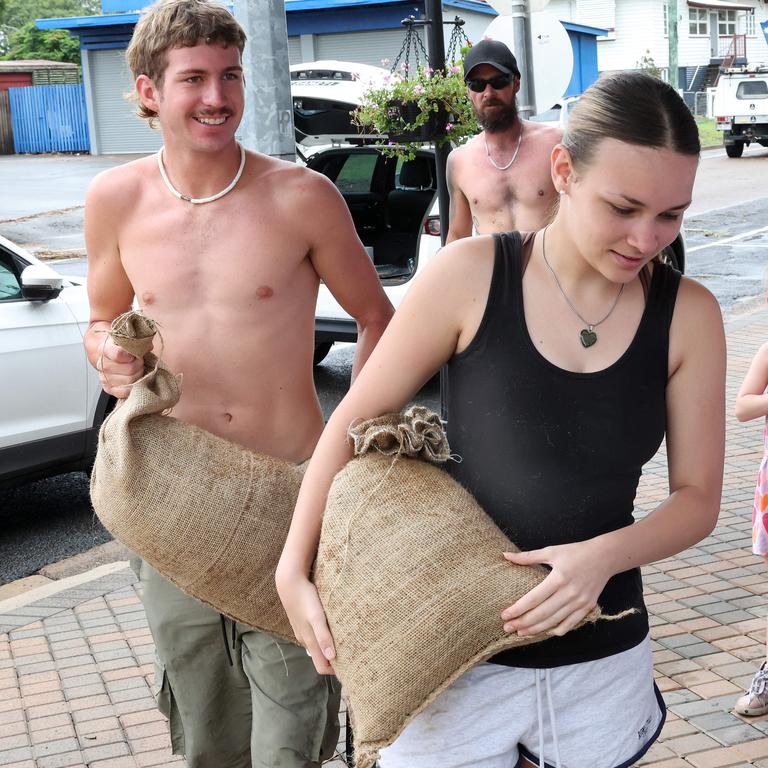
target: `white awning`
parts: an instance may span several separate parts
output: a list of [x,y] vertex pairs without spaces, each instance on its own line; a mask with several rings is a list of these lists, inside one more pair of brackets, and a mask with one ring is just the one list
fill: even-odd
[[718,10],[731,10],[754,11],[756,6],[751,5],[728,2],[725,0],[687,0],[687,4],[691,7]]

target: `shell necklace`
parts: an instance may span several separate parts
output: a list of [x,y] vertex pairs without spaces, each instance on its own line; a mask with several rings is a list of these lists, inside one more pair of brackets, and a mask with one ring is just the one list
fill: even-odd
[[157,154],[157,161],[159,170],[161,177],[167,188],[176,198],[194,205],[199,205],[208,203],[219,199],[226,195],[236,186],[242,175],[245,166],[246,158],[246,152],[242,145],[238,144],[240,151],[240,164],[235,176],[229,184],[221,191],[211,196],[202,198],[192,198],[179,192],[171,183],[167,175],[163,161],[163,155],[164,147],[161,147]]
[[523,123],[520,121],[520,130],[516,148],[512,157],[506,165],[501,165],[496,162],[491,155],[487,141],[487,137],[484,132],[484,139],[486,155],[490,163],[497,169],[503,171],[509,169],[514,163],[518,155],[521,146],[523,135]]
[[597,322],[591,323],[583,318],[571,301],[564,290],[554,270],[547,259],[545,247],[546,234],[548,227],[543,230],[542,237],[542,253],[545,264],[551,273],[560,292],[570,308],[586,327],[581,330],[579,334],[579,338],[581,343],[584,348],[588,348],[592,346],[597,342],[598,338],[594,329],[608,319],[616,307],[625,287],[624,283],[621,284],[617,295],[609,311]]

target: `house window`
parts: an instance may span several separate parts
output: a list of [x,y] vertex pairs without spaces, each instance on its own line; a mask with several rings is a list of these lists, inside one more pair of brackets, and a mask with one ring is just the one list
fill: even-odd
[[707,9],[699,8],[689,8],[689,36],[709,36],[708,13]]
[[748,36],[755,36],[755,19],[754,10],[750,10],[745,12],[743,16],[744,22],[744,33]]
[[722,37],[731,36],[735,35],[737,30],[737,10],[720,10],[718,13],[718,35]]

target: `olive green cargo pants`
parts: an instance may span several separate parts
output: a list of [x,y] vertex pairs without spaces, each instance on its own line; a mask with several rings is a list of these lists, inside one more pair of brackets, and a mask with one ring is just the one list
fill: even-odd
[[339,734],[340,685],[336,679],[318,675],[304,649],[254,629],[226,620],[224,628],[228,639],[225,644],[221,617],[215,610],[185,594],[142,560],[138,572],[143,590],[142,599],[156,648],[155,693],[160,711],[168,718],[174,754],[184,754],[189,768],[315,768],[332,756]]

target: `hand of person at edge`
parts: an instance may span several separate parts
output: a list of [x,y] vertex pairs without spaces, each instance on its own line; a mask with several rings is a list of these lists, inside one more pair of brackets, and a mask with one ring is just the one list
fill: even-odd
[[289,579],[279,578],[277,582],[278,592],[295,635],[300,645],[304,646],[311,655],[316,671],[321,674],[335,674],[330,662],[335,658],[335,649],[322,604],[314,584],[304,576],[297,576]]
[[121,399],[127,398],[131,390],[131,385],[144,375],[144,363],[142,358],[135,357],[114,343],[110,338],[106,337],[100,348],[99,356],[96,362],[96,366],[101,384],[105,392]]
[[596,605],[599,596],[611,575],[605,564],[606,558],[591,541],[546,547],[542,549],[516,553],[506,552],[503,557],[510,562],[520,565],[548,565],[552,570],[541,583],[501,613],[504,632],[527,636],[544,632],[561,637],[576,626]]

